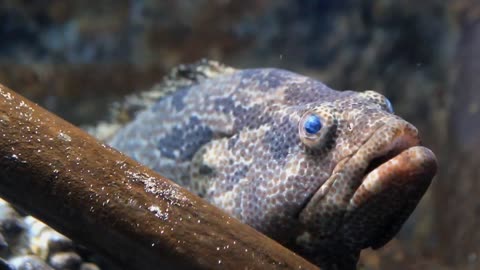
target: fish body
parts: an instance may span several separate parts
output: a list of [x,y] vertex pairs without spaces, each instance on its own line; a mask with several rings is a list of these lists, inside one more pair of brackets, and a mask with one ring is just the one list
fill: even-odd
[[436,159],[431,151],[420,145],[417,128],[393,113],[392,105],[384,96],[373,91],[337,91],[314,79],[284,70],[268,68],[239,70],[223,66],[213,62],[204,62],[198,65],[182,67],[175,72],[183,76],[183,83],[176,84],[174,75],[166,85],[172,90],[163,96],[150,100],[150,105],[137,111],[133,119],[118,130],[108,142],[112,146],[191,190],[238,219],[282,243],[326,269],[354,269],[361,249],[369,247],[379,248],[395,235],[427,189],[436,170]]

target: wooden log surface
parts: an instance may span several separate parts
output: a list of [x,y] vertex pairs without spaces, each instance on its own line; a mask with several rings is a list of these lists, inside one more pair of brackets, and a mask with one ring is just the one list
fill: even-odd
[[181,269],[319,269],[313,265],[269,238],[231,217],[167,179],[100,142],[86,133],[17,94],[0,84],[0,196],[38,218],[72,239],[113,260],[126,269],[162,269],[172,267]]

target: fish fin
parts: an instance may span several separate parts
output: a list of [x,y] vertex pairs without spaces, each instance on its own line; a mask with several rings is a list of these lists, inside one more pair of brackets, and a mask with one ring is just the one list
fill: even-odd
[[110,113],[107,121],[103,121],[94,126],[89,126],[83,127],[92,135],[103,141],[107,141],[122,127],[133,120],[138,113],[152,106],[164,97],[180,89],[197,84],[206,79],[213,78],[220,75],[234,73],[236,69],[212,60],[203,59],[191,64],[182,64],[172,69],[163,79],[163,80],[155,85],[149,90],[127,96],[121,101],[114,103],[110,106]]
[[197,84],[206,79],[213,78],[220,75],[233,73],[235,69],[212,60],[203,59],[191,64],[183,64],[174,68],[165,76],[161,82],[155,85],[149,90],[134,94],[126,97],[124,101],[114,104],[112,108],[112,118],[113,122],[122,123],[127,123],[131,121],[138,112],[146,109],[156,103],[164,97],[180,89]]

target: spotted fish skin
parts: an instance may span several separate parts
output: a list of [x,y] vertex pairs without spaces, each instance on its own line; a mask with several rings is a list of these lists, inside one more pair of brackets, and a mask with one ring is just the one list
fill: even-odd
[[[361,248],[380,247],[395,235],[427,189],[436,170],[435,156],[426,148],[419,146],[418,132],[415,127],[394,114],[389,101],[382,95],[372,91],[337,91],[316,80],[289,71],[271,68],[239,70],[222,66],[213,62],[204,62],[196,66],[185,68],[186,72],[215,68],[218,72],[177,86],[173,83],[174,90],[156,100],[137,113],[133,119],[118,130],[108,142],[112,146],[191,190],[235,217],[278,241],[327,269],[354,269]],[[321,120],[321,127],[316,135],[305,131],[305,120],[312,115]]]

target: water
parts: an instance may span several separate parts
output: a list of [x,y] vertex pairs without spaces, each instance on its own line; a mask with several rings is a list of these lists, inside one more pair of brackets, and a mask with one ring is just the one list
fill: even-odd
[[[276,67],[285,68],[317,78],[336,89],[376,90],[386,95],[394,105],[396,113],[419,128],[424,145],[436,152],[440,165],[439,173],[428,195],[401,232],[399,238],[378,252],[367,252],[361,260],[367,269],[377,269],[373,261],[379,261],[381,270],[400,265],[410,266],[419,261],[434,265],[479,268],[480,237],[476,212],[480,187],[477,183],[480,121],[479,103],[480,20],[477,14],[480,5],[476,0],[453,1],[389,1],[383,0],[342,2],[305,0],[227,1],[162,1],[156,2],[136,0],[125,4],[71,5],[53,2],[42,5],[26,4],[18,0],[0,8],[0,73],[0,82],[25,95],[75,124],[90,125],[108,118],[111,102],[131,92],[147,89],[156,83],[173,66],[194,61],[204,57],[221,61],[235,67]],[[150,192],[158,192],[157,187],[150,185],[148,177],[137,176]],[[69,134],[59,133],[56,139],[70,141]],[[402,254],[402,261],[392,260],[392,254]],[[171,204],[186,203],[178,196]],[[165,215],[150,205],[153,214]],[[12,158],[22,160],[19,153]]]

